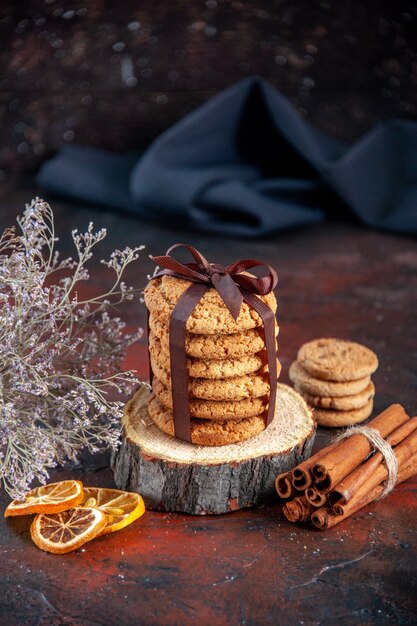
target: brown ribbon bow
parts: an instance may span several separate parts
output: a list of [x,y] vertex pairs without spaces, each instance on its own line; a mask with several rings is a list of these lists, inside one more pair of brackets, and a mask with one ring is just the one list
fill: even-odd
[[[187,280],[192,283],[179,299],[172,312],[169,327],[170,362],[175,436],[180,439],[191,442],[191,418],[189,410],[187,359],[185,348],[186,330],[186,322],[197,304],[206,292],[212,287],[216,289],[234,319],[238,318],[242,303],[245,302],[260,315],[263,325],[268,365],[268,374],[270,386],[270,395],[268,409],[266,416],[266,426],[273,418],[275,410],[277,370],[275,343],[275,314],[257,295],[266,295],[274,289],[278,279],[275,270],[268,264],[254,259],[242,260],[225,267],[218,264],[209,263],[201,253],[191,246],[184,244],[175,244],[168,249],[166,255],[150,257],[156,264],[165,268],[151,278],[169,275]],[[195,262],[181,263],[171,256],[172,251],[179,248],[185,248],[192,256]],[[250,276],[240,273],[255,267],[265,267],[268,271],[267,275],[260,277]]]

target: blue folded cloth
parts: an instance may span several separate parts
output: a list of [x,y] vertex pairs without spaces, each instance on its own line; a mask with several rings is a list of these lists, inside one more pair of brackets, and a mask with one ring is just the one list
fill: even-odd
[[328,216],[355,218],[371,226],[406,233],[417,233],[417,122],[394,120],[372,130],[352,146],[337,141],[307,123],[281,94],[262,78],[254,77],[240,82],[214,97],[181,120],[155,140],[144,154],[132,153],[121,155],[74,145],[64,147],[41,167],[38,177],[39,185],[48,192],[97,203],[110,208],[127,210],[158,222],[175,223],[203,231],[258,237],[299,225],[317,222]]

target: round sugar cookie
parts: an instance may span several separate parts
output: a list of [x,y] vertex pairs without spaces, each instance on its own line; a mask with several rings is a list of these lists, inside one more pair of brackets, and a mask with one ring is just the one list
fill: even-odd
[[[189,357],[197,359],[205,359],[209,360],[213,359],[240,358],[247,355],[255,354],[264,349],[265,345],[262,327],[250,329],[243,332],[228,334],[221,333],[209,335],[186,333],[185,342],[185,347],[186,353]],[[150,330],[161,340],[161,346],[165,351],[169,351],[169,317],[163,318],[160,313],[156,312],[149,315],[149,324]],[[278,333],[278,324],[276,323],[276,336]]]
[[297,392],[300,393],[309,405],[317,408],[332,409],[340,411],[349,411],[355,409],[360,409],[366,406],[371,399],[375,397],[375,386],[371,381],[367,388],[363,391],[355,395],[338,397],[328,397],[316,396],[306,393],[301,385],[295,384],[294,387]]
[[[221,421],[235,419],[241,419],[261,415],[268,407],[268,399],[264,397],[248,398],[242,400],[230,401],[213,401],[194,398],[189,398],[189,408],[191,416],[198,419],[208,419]],[[159,379],[155,377],[152,384],[152,389],[154,394],[163,405],[172,410],[173,404],[171,390],[162,383]]]
[[300,364],[313,376],[323,380],[346,382],[361,379],[372,374],[378,368],[378,360],[376,354],[364,345],[351,341],[334,338],[321,338],[306,343],[299,349],[297,357]]
[[[203,334],[234,333],[262,326],[262,320],[255,310],[245,303],[242,304],[240,313],[236,321],[232,316],[218,293],[214,288],[210,288],[203,296],[196,306],[186,322],[186,330],[192,333]],[[144,291],[145,304],[151,313],[161,315],[164,319],[169,319],[174,308],[180,297],[190,286],[190,282],[182,279],[167,275],[150,281]],[[264,296],[256,296],[266,303],[275,313],[277,305],[275,296],[272,292]]]
[[370,376],[365,376],[364,378],[348,382],[338,382],[322,380],[314,377],[306,370],[302,367],[298,361],[294,361],[291,365],[289,371],[289,377],[292,382],[300,386],[304,392],[314,396],[329,397],[341,397],[358,394],[366,389],[370,382]]
[[[255,372],[267,364],[267,357],[264,350],[258,353],[234,359],[207,360],[199,359],[187,359],[187,364],[189,377],[211,379],[223,379]],[[168,351],[163,350],[160,340],[151,332],[149,335],[149,350],[152,358],[156,360],[165,368],[170,368],[170,356]]]
[[[266,368],[263,368],[256,373],[222,379],[217,379],[189,378],[189,395],[200,399],[221,401],[228,400],[241,400],[247,398],[259,397],[264,396],[269,393],[269,384]],[[171,379],[170,370],[166,368],[158,361],[154,359],[151,354],[151,366],[154,374],[165,386],[170,388],[171,384]],[[280,373],[280,365],[277,361],[278,371]]]
[[[239,420],[232,420],[219,422],[210,420],[191,420],[191,441],[195,444],[205,446],[219,446],[231,444],[246,440],[262,432],[265,428],[264,416],[255,416]],[[160,430],[173,437],[175,436],[173,415],[172,411],[161,404],[155,395],[151,395],[148,407],[149,414],[153,421]]]
[[346,411],[339,411],[327,409],[313,409],[313,416],[318,425],[328,427],[342,427],[349,426],[360,423],[366,419],[372,414],[373,408],[373,399],[371,399],[363,408]]

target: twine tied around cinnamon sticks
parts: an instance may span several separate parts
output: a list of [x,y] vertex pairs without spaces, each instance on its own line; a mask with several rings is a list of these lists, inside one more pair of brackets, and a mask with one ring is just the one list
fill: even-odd
[[279,496],[286,500],[282,511],[290,522],[310,521],[316,527],[323,530],[336,525],[369,503],[386,495],[392,488],[393,484],[397,484],[417,474],[417,417],[410,418],[401,405],[397,404],[389,407],[365,426],[354,427],[292,470],[277,477],[275,484]]
[[378,451],[382,454],[388,472],[388,476],[383,491],[378,499],[384,498],[394,487],[397,481],[398,473],[398,461],[391,446],[379,433],[376,429],[365,426],[353,426],[336,436],[332,441],[335,443],[352,436],[355,434],[362,434],[369,440],[372,445],[374,452]]

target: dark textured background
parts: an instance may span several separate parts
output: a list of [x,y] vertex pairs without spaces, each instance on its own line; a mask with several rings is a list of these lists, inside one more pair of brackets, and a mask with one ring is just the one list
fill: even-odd
[[120,151],[132,148],[144,149],[155,136],[212,95],[238,80],[254,73],[261,74],[281,90],[311,122],[338,137],[352,141],[377,122],[394,116],[415,118],[417,113],[417,2],[403,0],[386,2],[373,0],[363,2],[266,0],[262,1],[198,0],[191,2],[143,0],[105,1],[30,0],[14,2],[2,0],[0,8],[0,121],[2,132],[0,147],[0,167],[3,178],[10,171],[32,171],[64,142],[76,142]]
[[[1,1],[0,6],[0,107],[2,138],[0,145],[0,233],[37,192],[30,176],[11,176],[10,172],[31,172],[62,143],[74,141],[117,150],[146,147],[151,139],[189,110],[237,80],[257,71],[280,88],[310,121],[338,137],[353,140],[377,122],[394,116],[417,117],[417,2],[267,1],[262,2],[129,0],[81,2]],[[208,518],[150,512],[120,533],[91,542],[80,550],[59,558],[39,551],[28,539],[29,519],[4,520],[0,514],[0,624],[66,626],[244,625],[376,626],[417,624],[416,549],[417,481],[414,477],[381,502],[375,503],[325,534],[285,522],[279,505]],[[104,257],[113,249],[145,242],[147,249],[139,265],[129,269],[126,281],[140,288],[153,267],[146,254],[159,254],[175,241],[184,240],[198,247],[209,259],[227,263],[240,258],[262,258],[276,266],[279,276],[280,359],[283,365],[282,382],[288,382],[288,368],[301,343],[321,335],[346,337],[366,343],[378,353],[380,366],[374,377],[377,389],[375,413],[393,402],[401,402],[410,413],[416,414],[417,366],[416,302],[417,296],[417,252],[414,238],[367,230],[354,224],[325,223],[275,235],[268,240],[246,242],[182,230],[179,222],[175,230],[79,203],[57,201],[53,203],[61,246],[67,254],[71,229],[83,230],[91,218],[97,228],[107,227],[109,235],[97,254]],[[87,457],[78,465],[53,472],[50,479],[79,478],[92,485],[113,485],[107,456]],[[148,376],[145,341],[132,347],[126,365]],[[97,261],[92,261],[92,290],[109,286],[110,276]],[[130,328],[145,322],[144,307],[133,301],[124,316]],[[321,447],[329,434],[319,428],[315,444]],[[0,492],[1,511],[9,500]]]

